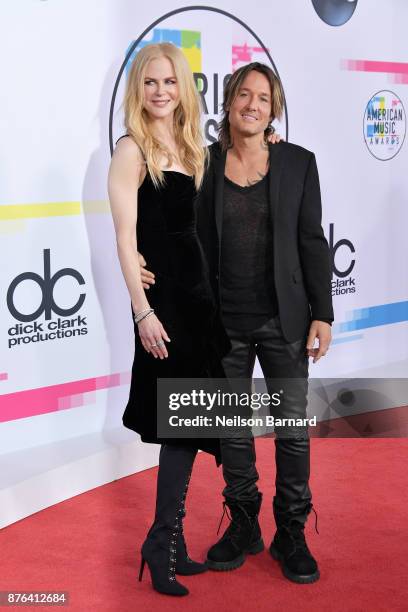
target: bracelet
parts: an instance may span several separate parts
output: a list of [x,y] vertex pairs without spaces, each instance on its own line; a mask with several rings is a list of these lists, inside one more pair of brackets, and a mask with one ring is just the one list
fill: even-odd
[[140,320],[141,320],[148,314],[154,312],[154,310],[153,309],[149,307],[149,308],[143,310],[138,312],[139,313],[134,314],[134,319],[137,324]]
[[154,310],[153,309],[145,315],[140,319],[137,321],[137,325],[138,324],[146,318],[147,318],[152,315],[154,314]]
[[152,309],[149,307],[145,309],[138,312],[134,314],[134,318],[135,320],[139,319],[140,315],[144,315],[143,314],[148,312]]
[[149,308],[148,310],[142,311],[134,316],[135,323],[138,324],[144,319],[153,314],[154,314],[154,309]]

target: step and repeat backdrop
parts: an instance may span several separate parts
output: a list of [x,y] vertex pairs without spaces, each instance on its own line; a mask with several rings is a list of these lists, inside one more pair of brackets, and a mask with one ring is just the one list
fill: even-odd
[[408,3],[403,0],[297,0],[219,1],[216,6],[189,6],[184,2],[158,0],[149,4],[125,0],[27,0],[17,3],[10,0],[1,3],[2,36],[0,41],[2,64],[0,198],[1,258],[0,361],[0,525],[5,525],[67,497],[154,464],[158,448],[140,444],[136,435],[121,428],[121,419],[128,393],[134,341],[129,299],[119,266],[107,195],[107,175],[113,143],[124,132],[122,103],[127,72],[136,53],[149,42],[169,41],[181,48],[187,57],[202,98],[204,131],[209,144],[216,139],[224,83],[236,68],[253,60],[269,64],[281,79],[286,97],[285,114],[275,128],[285,139],[315,152],[319,168],[323,203],[323,223],[333,262],[332,290],[335,310],[334,341],[327,357],[311,368],[312,377],[405,377],[408,370],[408,252],[406,234],[408,223],[408,145],[406,141],[406,112],[408,105]]

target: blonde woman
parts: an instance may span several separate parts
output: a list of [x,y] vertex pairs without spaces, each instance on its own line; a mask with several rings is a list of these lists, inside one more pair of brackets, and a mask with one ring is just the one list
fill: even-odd
[[[158,378],[223,376],[220,358],[230,349],[229,341],[218,319],[201,247],[196,234],[194,202],[205,172],[207,154],[200,131],[200,104],[193,77],[182,51],[168,43],[147,45],[137,55],[130,70],[125,98],[125,123],[127,134],[118,141],[112,160],[109,175],[109,194],[116,233],[118,256],[131,299],[135,333],[135,352],[129,400],[123,418],[124,425],[139,433],[144,442],[161,443],[155,517],[142,548],[141,580],[145,562],[149,565],[154,590],[171,595],[185,595],[189,591],[175,579],[175,574],[186,575],[201,573],[207,569],[206,565],[192,561],[188,556],[183,535],[184,502],[194,461],[198,448],[208,451],[220,462],[219,440],[163,440],[157,438],[157,406],[156,383]],[[155,273],[155,282],[146,294],[141,280],[138,251],[142,253]]]

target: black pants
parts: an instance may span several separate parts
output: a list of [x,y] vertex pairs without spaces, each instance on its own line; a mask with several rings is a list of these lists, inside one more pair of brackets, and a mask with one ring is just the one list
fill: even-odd
[[[258,329],[248,332],[226,329],[232,344],[231,352],[222,360],[227,378],[252,378],[256,356],[268,385],[268,392],[273,393],[277,389],[271,389],[267,379],[292,379],[282,407],[284,417],[305,418],[307,402],[308,359],[306,355],[306,338],[293,343],[287,343],[283,337],[278,316],[274,317]],[[275,428],[276,490],[274,501],[275,518],[278,522],[280,516],[296,515],[305,520],[311,500],[311,492],[309,487],[310,463],[310,444],[307,428],[299,428],[288,437],[286,431]],[[259,478],[255,463],[256,459],[254,441],[252,437],[238,438],[222,438],[221,445],[224,478],[226,485],[223,494],[227,500],[244,501],[256,500],[258,491],[257,482]]]

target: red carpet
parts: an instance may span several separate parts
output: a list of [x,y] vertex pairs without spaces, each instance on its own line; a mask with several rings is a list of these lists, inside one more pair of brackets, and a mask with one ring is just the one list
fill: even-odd
[[[152,469],[99,488],[38,513],[5,529],[0,533],[1,567],[0,590],[70,591],[70,604],[66,609],[74,611],[121,612],[142,610],[192,610],[196,612],[212,610],[272,610],[308,612],[330,611],[365,612],[394,612],[407,610],[408,586],[408,473],[407,468],[408,448],[407,439],[312,439],[312,486],[320,536],[314,532],[312,514],[306,530],[310,547],[320,563],[321,580],[311,585],[296,585],[287,581],[267,551],[249,559],[242,568],[233,572],[207,574],[180,579],[190,590],[190,596],[175,600],[152,591],[148,570],[141,584],[137,582],[140,546],[152,518],[156,469]],[[195,465],[187,505],[186,533],[191,556],[203,560],[207,547],[216,540],[216,530],[221,513],[222,474],[208,456],[200,454]],[[265,439],[257,442],[258,461],[264,498],[261,520],[265,542],[268,546],[273,533],[271,502],[274,478],[273,441]],[[7,608],[13,610],[45,609],[26,606]]]

